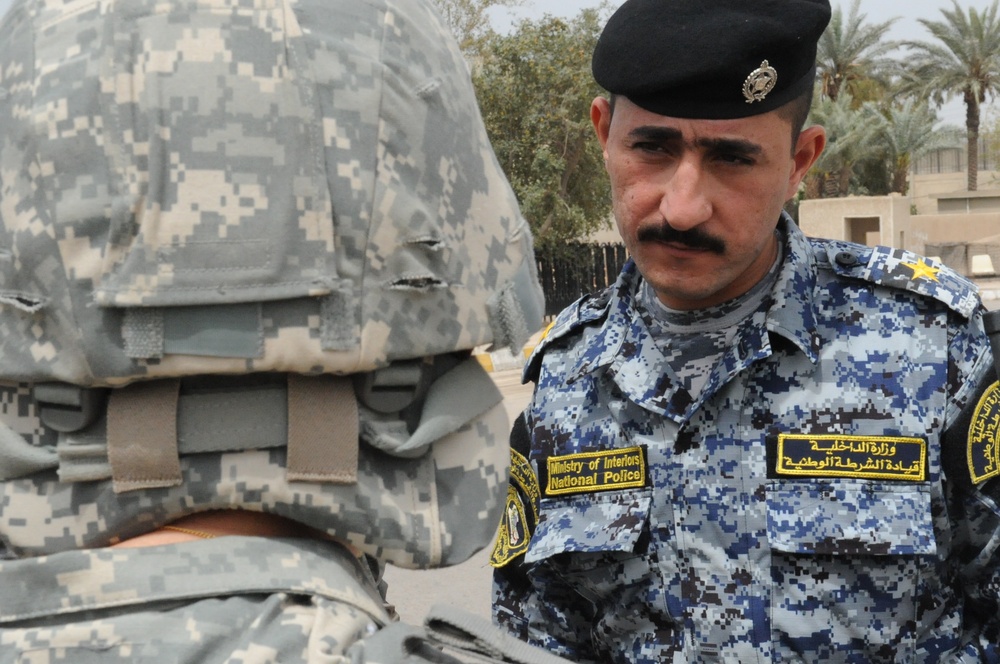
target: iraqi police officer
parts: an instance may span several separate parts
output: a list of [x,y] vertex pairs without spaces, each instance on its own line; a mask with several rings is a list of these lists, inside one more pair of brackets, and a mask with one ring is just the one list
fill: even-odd
[[975,286],[945,266],[902,249],[806,238],[782,209],[824,147],[824,129],[804,126],[814,84],[816,44],[831,15],[828,0],[627,0],[607,23],[593,54],[593,74],[611,96],[594,100],[590,114],[606,160],[617,226],[631,257],[613,287],[568,306],[531,358],[524,376],[536,383],[532,401],[513,429],[508,501],[494,551],[494,619],[514,635],[580,662],[979,662],[1000,658],[1000,395]]
[[382,564],[429,568],[460,562],[491,541],[502,501],[509,427],[498,390],[470,353],[477,345],[518,346],[541,322],[541,297],[534,273],[530,234],[486,138],[465,63],[437,13],[425,0],[63,1],[17,0],[0,23],[0,662],[333,662],[456,661],[470,632],[475,661],[531,661],[537,654],[512,637],[446,612],[425,629],[399,624],[377,577]]

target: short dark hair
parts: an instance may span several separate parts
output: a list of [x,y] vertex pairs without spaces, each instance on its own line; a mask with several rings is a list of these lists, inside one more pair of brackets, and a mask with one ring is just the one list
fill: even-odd
[[792,129],[792,149],[793,155],[800,134],[806,123],[810,112],[813,99],[814,91],[814,87],[809,87],[807,90],[786,104],[775,110],[778,116],[790,122]]
[[[808,118],[815,90],[811,87],[791,101],[775,110],[778,116],[790,123],[792,131],[791,149],[793,155],[800,134]],[[608,96],[611,115],[613,115],[618,95],[613,93]]]

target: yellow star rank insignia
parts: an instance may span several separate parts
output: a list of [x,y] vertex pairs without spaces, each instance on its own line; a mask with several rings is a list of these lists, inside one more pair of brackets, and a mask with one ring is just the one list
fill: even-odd
[[926,278],[936,282],[938,281],[937,276],[941,269],[929,265],[922,259],[916,262],[905,262],[901,265],[910,268],[913,272],[912,280],[916,280]]

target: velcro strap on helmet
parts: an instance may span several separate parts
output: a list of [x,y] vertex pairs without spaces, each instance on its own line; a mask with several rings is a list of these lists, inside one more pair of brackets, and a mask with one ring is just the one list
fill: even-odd
[[351,379],[326,375],[309,377],[294,375],[288,375],[288,450],[286,475],[289,481],[300,481],[352,483],[357,482],[359,420],[358,405]]
[[108,402],[107,417],[107,451],[116,493],[145,489],[177,486],[182,483],[177,438],[177,411],[181,381],[173,379],[135,383],[112,392]]
[[182,456],[286,448],[287,480],[347,484],[356,483],[360,440],[392,456],[410,458],[423,455],[434,442],[444,438],[479,418],[502,401],[502,394],[477,361],[466,354],[447,355],[395,362],[371,374],[339,376],[266,373],[243,375],[212,375],[145,381],[113,389],[79,387],[66,383],[8,386],[0,391],[0,482],[54,469],[62,482],[95,482],[113,478],[116,492],[173,487],[179,483]]
[[[249,392],[237,386],[210,389],[193,398],[181,396],[181,380],[162,380],[136,383],[112,391],[107,410],[107,452],[116,493],[181,485],[180,452],[224,451],[225,445],[213,445],[211,434],[205,439],[177,441],[191,438],[190,432],[205,428],[196,425],[213,415],[243,424],[251,431],[263,432],[262,441],[242,439],[235,443],[238,449],[252,448],[265,441],[273,445],[277,434],[288,441],[287,477],[289,481],[352,483],[357,481],[358,447],[358,407],[351,379],[326,375],[309,377],[289,374],[287,378],[287,418],[273,418],[274,390],[265,385],[256,391],[259,398],[247,398]],[[286,421],[286,432],[264,433],[261,429],[273,429],[274,419]],[[207,400],[215,408],[199,408]],[[182,421],[184,432],[178,435],[178,421]],[[233,399],[231,389],[240,393]],[[192,407],[181,406],[183,400]]]

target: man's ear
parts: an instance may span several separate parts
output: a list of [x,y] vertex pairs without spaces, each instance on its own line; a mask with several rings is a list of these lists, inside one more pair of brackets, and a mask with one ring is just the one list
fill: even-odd
[[826,144],[826,133],[823,127],[816,125],[803,129],[800,133],[793,154],[793,170],[790,175],[788,189],[786,193],[786,200],[794,197],[798,190],[799,185],[809,170],[818,159]]
[[590,113],[591,120],[606,159],[607,155],[606,147],[609,134],[612,114],[609,100],[603,97],[597,97],[592,101]]

